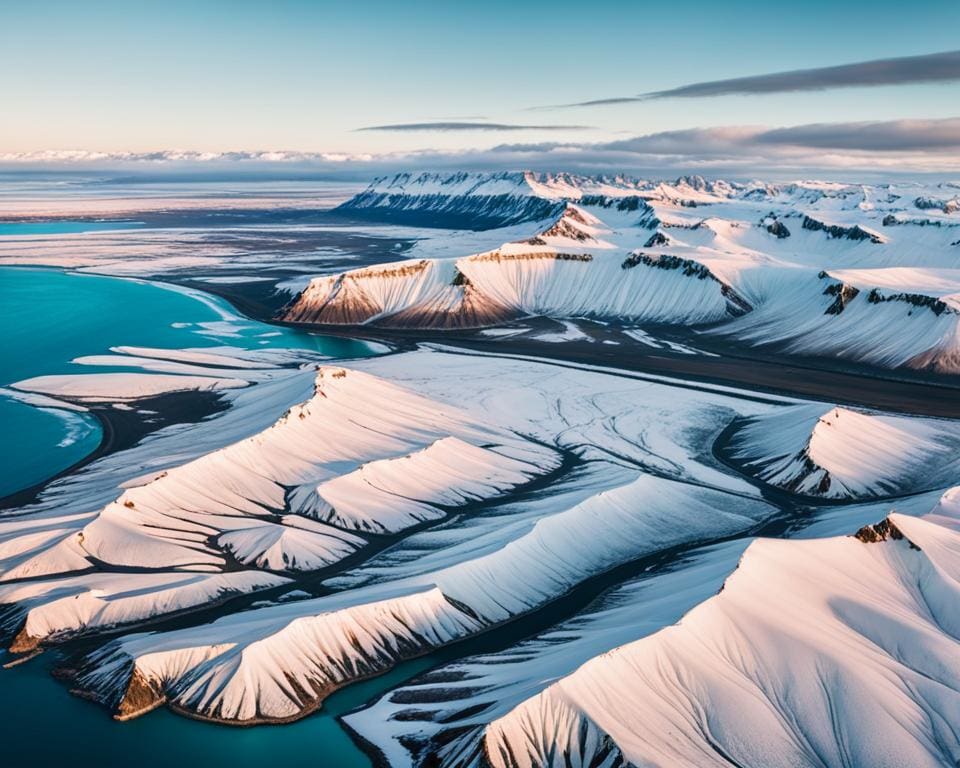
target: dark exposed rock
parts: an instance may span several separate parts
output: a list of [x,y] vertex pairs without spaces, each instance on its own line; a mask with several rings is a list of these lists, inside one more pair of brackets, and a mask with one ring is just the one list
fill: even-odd
[[894,301],[901,301],[917,307],[927,307],[938,316],[946,312],[954,311],[944,302],[938,298],[921,294],[907,293],[905,292],[888,295],[884,295],[878,288],[874,288],[870,292],[867,297],[868,302],[875,304]]
[[921,218],[912,218],[908,219],[900,218],[893,214],[888,214],[882,221],[883,226],[902,226],[906,225],[924,227],[934,227],[938,228],[947,227],[956,227],[960,226],[960,222],[945,222],[940,220]]
[[581,211],[572,205],[568,205],[563,215],[563,218],[569,219],[581,224],[587,225],[589,223]]
[[885,519],[873,525],[868,525],[861,528],[853,535],[860,541],[866,543],[877,543],[883,541],[891,540],[895,541],[904,540],[909,544],[910,548],[919,551],[921,548],[905,537],[903,533],[889,518]]
[[668,270],[681,270],[683,275],[701,280],[707,279],[715,281],[720,285],[721,293],[728,301],[728,311],[734,315],[743,314],[752,310],[752,306],[729,285],[718,279],[706,266],[699,262],[677,256],[665,254],[649,254],[641,252],[636,252],[629,255],[621,264],[621,268],[625,270],[641,265]]
[[645,243],[643,247],[648,248],[669,245],[671,240],[663,233],[657,230]]
[[855,241],[861,241],[868,240],[875,244],[882,244],[883,240],[879,236],[864,229],[857,225],[846,227],[838,225],[829,225],[812,218],[804,215],[802,225],[803,229],[813,231],[823,231],[830,237],[836,239],[845,239]]
[[[824,314],[832,314],[836,315],[842,313],[845,308],[860,292],[858,288],[841,282],[834,282],[827,286],[823,292],[826,295],[835,296],[834,302],[825,310]],[[817,275],[821,279],[833,279],[826,271],[822,271]]]
[[481,230],[546,219],[562,214],[564,202],[529,196],[505,194],[501,195],[448,195],[440,194],[416,195],[365,190],[334,209],[337,212],[361,219],[419,226]]
[[156,707],[164,701],[164,695],[140,673],[138,669],[134,668],[125,692],[116,709],[116,718],[121,720],[130,719],[136,716]]
[[621,264],[621,269],[629,269],[641,264],[662,269],[671,270],[680,269],[685,276],[693,276],[699,279],[716,279],[706,266],[698,262],[677,256],[664,254],[659,255],[636,252],[627,257]]
[[27,631],[24,625],[13,639],[8,649],[10,653],[20,654],[32,652],[38,648],[41,642],[40,638],[32,637]]
[[614,208],[618,211],[625,212],[639,211],[643,213],[635,225],[647,228],[655,228],[660,226],[661,222],[655,211],[644,198],[634,195],[622,197],[612,197],[604,195],[584,195],[577,201],[581,206],[594,206],[606,209]]
[[[543,238],[548,237],[560,237],[575,240],[581,242],[592,241],[594,238],[586,232],[572,225],[567,219],[573,217],[568,214],[564,214],[561,218],[548,228],[529,240],[523,241],[528,244],[535,245],[542,245],[547,244]],[[583,217],[578,217],[581,221]]]
[[790,232],[783,222],[777,219],[766,226],[766,231],[780,239],[784,239],[790,237]]
[[635,225],[648,229],[656,229],[664,225],[661,219],[656,215],[654,208],[648,208],[637,221]]
[[684,175],[677,178],[674,183],[674,186],[687,186],[695,190],[704,192],[713,190],[713,184],[700,175]]
[[343,274],[344,279],[361,280],[368,278],[387,278],[408,277],[422,272],[428,267],[429,263],[425,258],[414,262],[407,262],[397,266],[377,267],[373,267],[351,271]]
[[915,198],[914,203],[915,207],[922,210],[938,210],[944,213],[948,214],[960,211],[960,198],[953,198],[945,200],[923,196]]
[[496,250],[491,252],[468,257],[470,261],[480,262],[493,261],[500,262],[545,259],[561,261],[570,261],[589,262],[593,260],[593,255],[586,253],[580,254],[556,252],[537,252],[510,254],[505,254]]
[[644,198],[634,195],[619,197],[614,197],[603,195],[583,195],[578,202],[584,206],[594,206],[606,209],[614,208],[619,211],[628,212],[651,209],[649,205]]

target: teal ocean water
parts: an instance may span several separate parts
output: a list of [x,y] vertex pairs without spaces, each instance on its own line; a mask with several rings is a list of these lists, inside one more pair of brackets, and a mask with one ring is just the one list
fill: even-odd
[[130,221],[100,221],[64,220],[62,221],[34,222],[30,221],[18,222],[0,222],[0,236],[35,235],[77,234],[86,232],[120,230],[130,229],[142,226],[142,222]]
[[[314,349],[332,357],[356,357],[371,354],[371,348],[362,342],[318,335],[262,324],[237,315],[224,300],[141,281],[77,274],[47,269],[0,268],[0,337],[4,340],[0,359],[0,389],[23,379],[41,375],[128,369],[81,366],[70,362],[78,356],[108,354],[112,346],[125,345],[177,348],[231,345],[245,348],[290,347]],[[0,393],[0,425],[4,440],[0,441],[0,497],[40,482],[77,462],[97,447],[101,437],[99,425],[89,414],[41,408],[15,400],[8,391]]]
[[[336,719],[437,662],[426,658],[411,662],[383,676],[349,686],[326,699],[322,710],[300,721],[283,725],[268,725],[246,728],[206,723],[178,716],[163,708],[126,723],[114,721],[105,708],[72,695],[66,686],[50,674],[60,658],[58,651],[49,651],[26,663],[7,670],[0,669],[0,705],[4,710],[0,751],[0,764],[8,768],[55,766],[82,768],[170,768],[201,766],[205,768],[369,768],[371,762],[353,742]],[[8,661],[4,651],[0,651],[0,664]]]

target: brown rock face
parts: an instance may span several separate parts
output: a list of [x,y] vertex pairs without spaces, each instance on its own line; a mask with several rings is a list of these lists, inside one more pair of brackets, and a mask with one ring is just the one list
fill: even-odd
[[22,627],[11,643],[8,650],[12,653],[28,653],[38,649],[41,639],[30,636],[27,632],[25,627]]
[[876,543],[889,540],[906,540],[909,544],[911,548],[919,551],[920,548],[904,536],[903,532],[888,518],[885,519],[873,525],[868,525],[863,527],[855,533],[855,538],[865,543]]
[[165,699],[163,694],[134,667],[125,692],[116,709],[115,718],[119,720],[126,720],[134,718],[151,710],[162,704]]

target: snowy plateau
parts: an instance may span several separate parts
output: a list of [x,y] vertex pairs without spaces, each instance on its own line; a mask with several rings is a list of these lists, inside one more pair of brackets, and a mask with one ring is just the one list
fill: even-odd
[[[14,396],[46,408],[128,412],[163,397],[215,399],[219,408],[199,419],[167,424],[44,485],[32,498],[0,514],[0,628],[14,666],[56,648],[71,689],[125,721],[164,707],[190,718],[243,726],[289,723],[319,712],[334,692],[421,659],[427,662],[340,719],[353,740],[378,765],[585,768],[625,766],[943,766],[960,764],[960,374],[960,185],[725,182],[694,177],[665,181],[522,173],[401,175],[378,180],[332,209],[329,227],[404,243],[395,258],[318,270],[295,254],[286,261],[303,279],[278,288],[277,325],[365,340],[378,354],[334,359],[307,349],[231,347],[228,328],[221,346],[181,349],[117,346],[107,355],[77,357],[72,373],[26,378],[9,387]],[[70,268],[177,282],[193,264],[174,259],[156,230],[93,235]],[[203,257],[202,277],[224,290],[267,281],[260,266],[216,250]],[[0,244],[0,263],[44,264],[75,235]],[[109,264],[96,263],[96,237],[114,241]]]

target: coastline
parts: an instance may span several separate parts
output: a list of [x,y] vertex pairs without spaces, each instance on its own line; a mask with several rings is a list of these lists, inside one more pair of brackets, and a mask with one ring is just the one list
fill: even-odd
[[197,423],[228,408],[219,392],[187,390],[129,401],[134,406],[134,410],[119,410],[108,404],[80,402],[97,421],[101,429],[101,439],[99,445],[91,452],[71,465],[44,480],[10,494],[0,497],[0,514],[15,514],[18,508],[33,503],[50,484],[105,456],[134,446],[148,435],[172,424]]

